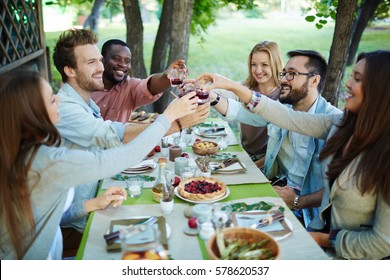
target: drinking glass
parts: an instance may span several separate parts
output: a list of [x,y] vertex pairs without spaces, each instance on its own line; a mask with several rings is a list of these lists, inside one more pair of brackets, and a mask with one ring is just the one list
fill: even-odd
[[184,131],[183,138],[185,139],[183,139],[186,145],[187,146],[191,146],[192,141],[193,137],[192,132],[192,128],[185,128]]
[[165,260],[169,259],[168,254],[164,249],[160,243],[160,234],[159,230],[153,227],[146,227],[143,225],[135,225],[127,229],[123,229],[120,234],[121,245],[122,251],[122,260]]
[[226,227],[230,224],[230,215],[232,211],[232,207],[230,204],[226,203],[216,203],[212,205],[212,221],[215,227],[215,228],[219,228],[222,229]]
[[130,178],[126,180],[127,189],[128,191],[128,195],[133,198],[139,197],[142,196],[144,184],[144,182],[142,179],[138,178],[134,177],[136,178]]
[[173,69],[169,69],[167,75],[172,87],[175,87],[183,83],[184,78],[188,75],[188,70],[185,68],[171,68]]
[[195,91],[198,98],[198,104],[201,105],[208,102],[209,100],[209,92],[203,89],[202,87],[196,80],[192,79],[186,79],[180,87],[179,97],[181,97],[193,91]]
[[219,150],[223,151],[227,149],[229,141],[229,139],[227,135],[225,136],[220,136],[216,138],[216,141],[218,145],[219,149]]
[[189,167],[185,167],[182,172],[181,175],[182,180],[185,180],[186,179],[195,177],[196,169],[196,167],[194,166],[187,166]]
[[167,137],[163,137],[161,140],[161,155],[164,157],[168,157],[169,155],[169,138]]

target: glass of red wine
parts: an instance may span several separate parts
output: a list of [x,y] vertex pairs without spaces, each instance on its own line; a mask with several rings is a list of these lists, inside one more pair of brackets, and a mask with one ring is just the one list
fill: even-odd
[[188,74],[188,69],[186,68],[171,68],[173,69],[169,69],[167,75],[172,87],[175,87],[180,85],[184,82],[183,81]]
[[209,92],[205,90],[193,79],[189,79],[183,81],[179,88],[179,92],[178,96],[181,97],[187,94],[188,93],[195,91],[198,98],[198,104],[201,105],[209,101]]

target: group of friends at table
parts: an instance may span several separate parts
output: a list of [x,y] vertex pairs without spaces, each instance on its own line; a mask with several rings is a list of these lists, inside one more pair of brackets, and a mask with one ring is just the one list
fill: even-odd
[[[1,259],[61,259],[63,251],[61,227],[70,227],[83,232],[89,212],[119,206],[126,198],[126,191],[121,187],[113,187],[96,196],[99,181],[138,163],[156,146],[162,137],[203,122],[209,115],[211,105],[227,120],[240,122],[242,145],[270,181],[277,192],[319,245],[339,258],[352,259],[382,259],[390,257],[390,174],[390,85],[390,50],[381,50],[360,54],[346,85],[347,95],[344,112],[333,106],[322,97],[327,68],[327,63],[320,53],[309,50],[295,50],[288,52],[288,60],[284,66],[280,49],[276,42],[264,41],[255,45],[248,57],[248,78],[241,84],[217,74],[203,73],[195,79],[209,94],[210,102],[199,106],[195,91],[172,101],[152,124],[126,125],[133,110],[157,100],[171,86],[166,72],[153,74],[145,79],[130,78],[131,53],[126,43],[120,40],[110,40],[105,42],[100,53],[97,46],[98,38],[92,31],[71,29],[61,34],[55,45],[53,56],[54,63],[62,78],[63,86],[55,95],[49,83],[36,72],[25,70],[12,71],[0,76],[1,190],[1,233],[0,253]],[[186,67],[185,60],[175,60],[167,69]]]

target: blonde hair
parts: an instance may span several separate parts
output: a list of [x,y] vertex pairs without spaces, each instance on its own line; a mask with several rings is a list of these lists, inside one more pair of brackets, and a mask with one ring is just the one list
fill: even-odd
[[264,52],[268,53],[270,58],[270,62],[273,79],[276,85],[280,87],[280,82],[278,79],[278,72],[282,71],[283,65],[281,51],[277,43],[272,41],[262,41],[254,46],[250,53],[248,57],[248,71],[249,75],[243,83],[246,86],[251,89],[255,89],[258,87],[258,83],[251,73],[251,67],[252,57],[254,53],[260,52]]

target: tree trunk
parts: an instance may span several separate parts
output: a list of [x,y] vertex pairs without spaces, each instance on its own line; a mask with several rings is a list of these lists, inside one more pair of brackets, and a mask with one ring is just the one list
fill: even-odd
[[359,7],[358,15],[354,23],[353,31],[352,36],[352,40],[349,49],[347,64],[349,66],[353,64],[362,35],[370,19],[371,19],[380,3],[383,0],[365,0]]
[[[168,67],[167,63],[167,59],[168,51],[170,46],[170,42],[172,27],[172,13],[174,4],[174,0],[164,0],[162,10],[159,26],[154,45],[152,58],[151,69],[151,73],[161,73]],[[164,101],[159,110],[159,101],[144,106],[143,109],[149,112],[161,112],[165,109],[170,100],[171,99],[164,97],[169,95],[169,89],[163,94]]]
[[174,0],[164,0],[159,26],[154,45],[153,52],[151,68],[151,73],[157,73],[161,72],[165,70],[167,66],[167,56],[170,44],[172,25],[172,15],[174,3],[173,4]]
[[169,64],[175,60],[180,58],[187,60],[188,54],[191,21],[192,17],[193,11],[194,0],[190,0],[184,1],[175,0],[172,16],[173,17],[171,39],[171,45],[168,62]]
[[353,20],[355,10],[357,4],[357,0],[346,0],[342,1],[339,1],[337,11],[335,27],[332,44],[330,51],[329,62],[325,86],[323,92],[324,98],[337,107],[338,93],[342,79],[346,63],[347,56],[352,34]]
[[[173,17],[172,26],[170,40],[170,47],[169,52],[168,65],[177,59],[183,59],[187,60],[188,54],[189,43],[190,35],[190,30],[191,22],[193,11],[194,0],[181,1],[177,0],[173,0],[172,19]],[[154,107],[155,111],[160,113],[164,111],[167,106],[172,99],[172,97],[166,91],[161,98],[154,103]],[[169,91],[170,89],[166,90]]]
[[126,20],[127,32],[127,43],[131,51],[131,55],[132,59],[131,63],[132,67],[131,72],[131,76],[139,78],[146,78],[147,74],[144,62],[143,51],[143,25],[138,0],[123,0],[123,6]]
[[92,10],[91,13],[85,21],[83,25],[83,28],[86,29],[89,27],[90,30],[96,33],[97,33],[98,29],[98,21],[99,19],[101,6],[103,5],[104,1],[105,0],[95,0],[93,4]]

